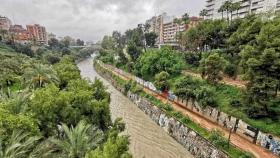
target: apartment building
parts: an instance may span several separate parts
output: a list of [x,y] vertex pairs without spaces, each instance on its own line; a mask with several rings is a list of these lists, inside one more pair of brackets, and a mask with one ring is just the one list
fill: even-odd
[[[178,45],[178,41],[177,37],[178,33],[185,31],[189,30],[188,29],[193,27],[196,26],[201,19],[197,17],[190,17],[190,21],[186,24],[182,22],[181,24],[175,23],[173,18],[172,21],[167,22],[163,24],[163,42],[165,45],[169,45],[176,46]],[[181,20],[180,18],[179,20]]]
[[10,19],[6,17],[0,16],[0,30],[4,30],[8,31],[10,27],[12,24],[11,20]]
[[159,44],[163,44],[163,24],[167,21],[171,21],[169,20],[173,18],[169,16],[168,17],[167,13],[164,13],[158,16],[153,16],[151,19],[147,20],[145,24],[148,24],[150,26],[148,32],[152,32],[156,33],[158,37],[156,41],[157,46]]
[[40,24],[37,24],[33,25],[27,25],[26,28],[27,26],[27,31],[30,33],[31,39],[39,43],[43,44],[47,44],[47,33],[45,27],[38,25]]
[[[237,11],[234,11],[232,15],[232,18],[240,17],[241,18],[245,17],[247,14],[252,13],[257,13],[270,12],[280,11],[280,0],[232,0],[233,3],[238,2],[242,3],[241,4],[241,8]],[[228,0],[206,0],[206,9],[208,12],[208,16],[207,14],[206,19],[221,19],[223,14],[218,12],[219,8]],[[224,18],[226,15],[226,13],[224,13]]]
[[9,29],[10,34],[12,35],[15,41],[20,43],[24,43],[28,42],[31,38],[31,36],[29,32],[24,28],[23,27],[22,25],[11,25]]

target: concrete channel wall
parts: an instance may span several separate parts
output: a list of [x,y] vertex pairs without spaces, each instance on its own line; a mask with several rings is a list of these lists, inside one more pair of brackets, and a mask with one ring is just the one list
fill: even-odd
[[[182,145],[186,150],[196,157],[205,158],[228,158],[228,157],[225,153],[218,149],[214,146],[207,140],[191,129],[187,127],[180,122],[175,119],[176,118],[166,116],[165,114],[161,109],[156,106],[152,104],[146,99],[138,95],[128,92],[126,95],[133,103],[147,115],[156,123],[166,132]],[[97,70],[98,73],[107,80],[118,90],[124,94],[125,94],[125,92],[124,87],[119,86],[114,80],[110,74],[111,73],[102,72]]]

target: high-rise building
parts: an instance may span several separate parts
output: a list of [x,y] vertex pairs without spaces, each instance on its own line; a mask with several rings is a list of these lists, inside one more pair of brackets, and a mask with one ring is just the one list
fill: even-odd
[[150,26],[148,32],[152,32],[156,33],[158,37],[157,38],[156,42],[157,46],[159,44],[163,44],[163,24],[167,21],[169,21],[172,17],[169,16],[165,13],[162,14],[158,16],[155,16],[150,19],[146,21],[146,25],[147,24]]
[[[240,2],[241,6],[241,7],[238,11],[234,11],[232,14],[232,18],[240,17],[241,18],[245,17],[245,16],[250,13],[254,13],[273,12],[280,11],[280,0],[232,0],[233,3],[238,2]],[[227,0],[206,0],[206,9],[208,13],[206,17],[206,19],[221,19],[223,15],[225,18],[226,16],[227,12],[222,13],[218,11],[219,9]]]
[[25,43],[29,41],[31,37],[29,32],[24,28],[23,29],[22,25],[11,25],[9,29],[10,34],[11,34],[16,42]]
[[4,30],[8,31],[10,27],[12,24],[11,20],[9,18],[0,16],[0,30]]
[[[189,30],[188,29],[193,27],[196,26],[201,19],[197,17],[190,17],[190,19],[188,23],[186,24],[182,22],[179,24],[173,21],[175,20],[173,19],[170,21],[163,24],[163,43],[166,45],[171,45],[176,46],[178,45],[178,41],[177,37],[178,33],[185,31]],[[177,19],[180,20],[182,19]]]
[[38,25],[40,24],[36,24],[34,25],[27,25],[26,28],[27,26],[27,31],[30,33],[31,37],[31,39],[39,43],[43,44],[47,44],[47,33],[45,27]]

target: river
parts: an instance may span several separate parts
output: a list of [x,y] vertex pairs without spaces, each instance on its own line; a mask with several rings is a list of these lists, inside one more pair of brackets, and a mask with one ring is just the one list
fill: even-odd
[[130,151],[134,158],[193,158],[193,156],[181,145],[177,142],[155,123],[146,115],[139,109],[127,98],[123,94],[118,91],[109,83],[98,75],[93,67],[92,57],[77,63],[83,77],[92,80],[99,78],[104,84],[108,89],[111,95],[111,99],[110,108],[113,121],[118,117],[124,118],[123,119],[126,124],[126,129],[124,133],[130,136]]

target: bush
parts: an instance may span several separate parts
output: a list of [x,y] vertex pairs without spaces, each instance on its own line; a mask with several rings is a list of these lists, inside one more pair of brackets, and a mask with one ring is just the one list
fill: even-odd
[[188,52],[186,53],[185,54],[185,59],[188,64],[194,67],[199,67],[199,62],[201,59],[201,55],[197,53],[193,52]]
[[153,49],[146,52],[142,54],[141,55],[137,61],[134,68],[135,74],[140,77],[141,77],[146,80],[150,80],[157,74],[163,71],[167,72],[170,76],[172,76],[180,74],[184,66],[184,62],[180,54],[167,47],[167,48],[164,47],[159,50]]
[[224,70],[224,72],[227,76],[232,78],[236,78],[236,75],[237,71],[236,73],[237,69],[237,66],[236,66],[232,64],[227,64]]
[[44,56],[44,58],[48,63],[52,65],[58,63],[60,61],[60,57],[58,55],[52,54],[46,54],[48,55]]
[[199,104],[203,107],[209,106],[214,107],[218,106],[217,105],[217,102],[214,97],[214,91],[215,93],[214,89],[207,86],[203,86],[201,87],[197,90],[196,91],[196,98]]
[[170,75],[166,72],[164,71],[160,72],[160,73],[155,75],[155,79],[154,83],[157,89],[162,90],[160,91],[165,91],[169,89],[170,87],[170,85],[168,81]]
[[231,106],[234,107],[241,107],[242,105],[240,100],[231,100],[230,103]]
[[223,133],[220,131],[216,130],[212,130],[210,133],[210,135],[208,139],[210,140],[210,142],[214,144],[214,145],[219,147],[222,148],[226,147],[228,143],[226,139],[223,137]]

